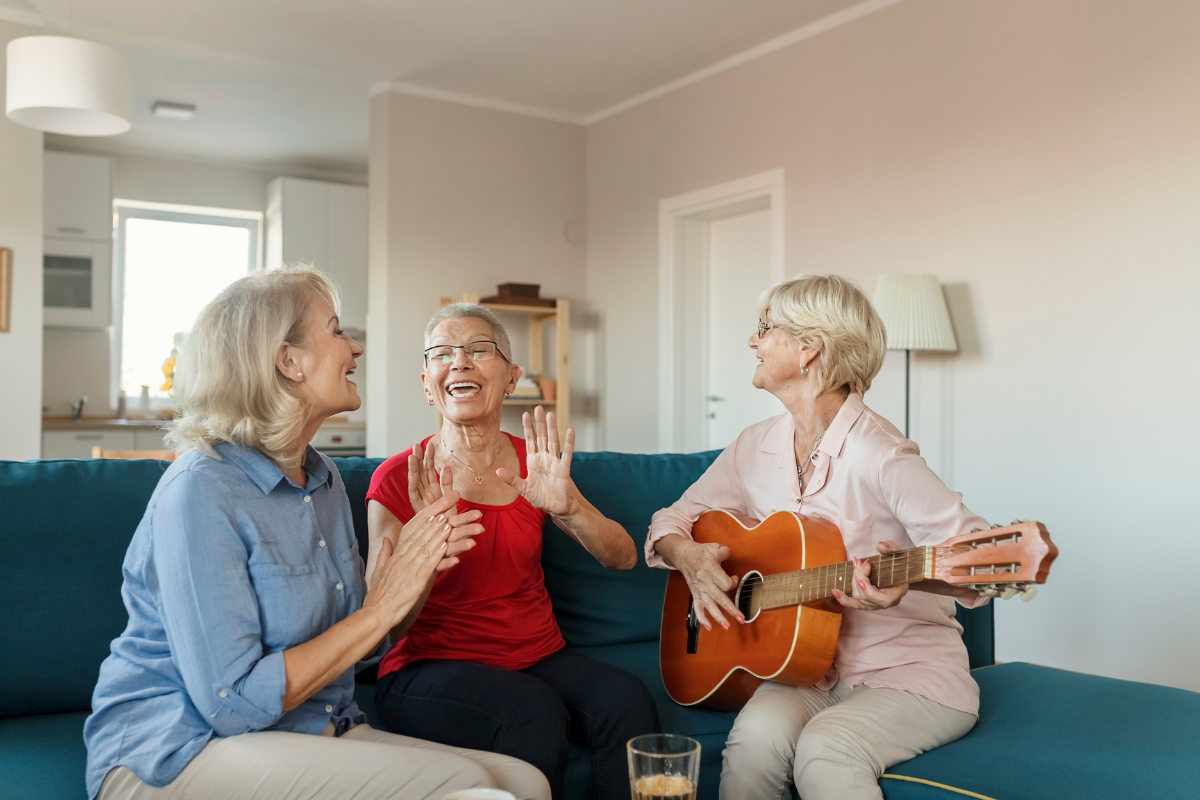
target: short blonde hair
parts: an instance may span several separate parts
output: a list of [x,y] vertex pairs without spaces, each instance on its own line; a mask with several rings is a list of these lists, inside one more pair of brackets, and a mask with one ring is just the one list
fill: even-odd
[[884,324],[867,296],[848,279],[835,275],[800,275],[793,279],[782,282],[765,291],[759,302],[759,320],[764,321],[769,310],[785,332],[800,345],[817,350],[821,354],[815,377],[814,396],[838,390],[864,394],[881,368],[886,348],[886,336]]
[[165,441],[178,452],[196,447],[215,457],[214,446],[222,441],[259,450],[283,469],[293,469],[300,465],[297,453],[309,407],[297,385],[280,374],[275,366],[278,349],[284,341],[302,347],[306,341],[309,310],[314,299],[323,298],[337,311],[341,306],[337,287],[326,274],[302,264],[254,273],[231,284],[203,309],[190,333],[185,337],[177,361],[174,384],[174,401],[184,414],[171,425]]

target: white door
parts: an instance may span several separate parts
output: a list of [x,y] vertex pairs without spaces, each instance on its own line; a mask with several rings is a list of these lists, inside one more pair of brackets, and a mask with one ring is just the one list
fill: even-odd
[[756,329],[758,300],[762,292],[771,286],[770,210],[765,209],[715,220],[709,223],[708,349],[707,444],[710,449],[720,449],[730,444],[744,428],[767,417],[782,413],[784,407],[774,396],[753,386],[751,381],[757,362],[746,341]]

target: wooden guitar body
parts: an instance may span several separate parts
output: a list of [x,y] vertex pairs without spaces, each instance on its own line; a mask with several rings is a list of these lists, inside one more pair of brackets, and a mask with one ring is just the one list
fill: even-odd
[[[825,600],[759,611],[743,625],[732,621],[728,632],[714,622],[711,632],[700,628],[693,635],[694,653],[688,653],[691,594],[682,573],[670,571],[664,602],[660,642],[660,660],[665,688],[672,699],[682,705],[697,705],[720,710],[738,710],[745,704],[761,682],[768,679],[796,686],[814,685],[826,674],[834,658],[841,619],[840,609],[832,610]],[[755,527],[724,510],[712,510],[700,516],[692,530],[694,540],[701,543],[714,542],[729,547],[731,556],[722,564],[728,574],[739,576],[739,581],[756,572],[764,576],[844,562],[846,555],[840,531],[830,522],[785,511],[777,512]]]

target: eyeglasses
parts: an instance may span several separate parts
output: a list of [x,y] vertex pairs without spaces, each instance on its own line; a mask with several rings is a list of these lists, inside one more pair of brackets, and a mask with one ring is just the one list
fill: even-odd
[[766,335],[766,333],[773,329],[782,327],[782,324],[770,324],[764,321],[760,321],[757,329],[758,333],[758,338],[761,339]]
[[444,365],[453,362],[457,349],[464,349],[471,361],[482,361],[491,359],[498,354],[507,362],[510,360],[499,351],[497,343],[485,340],[481,340],[465,345],[440,345],[425,349],[424,356],[427,363],[439,363]]

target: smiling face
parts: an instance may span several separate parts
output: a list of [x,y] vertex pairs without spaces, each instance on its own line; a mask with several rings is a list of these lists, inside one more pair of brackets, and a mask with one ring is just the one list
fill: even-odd
[[[752,381],[756,388],[764,389],[779,397],[808,377],[800,369],[807,364],[811,374],[817,354],[814,350],[800,346],[782,328],[770,328],[760,337],[757,330],[749,336],[748,346],[754,350],[758,361]],[[779,321],[769,310],[765,319],[768,325],[776,325]]]
[[315,296],[308,310],[305,341],[294,352],[294,370],[304,375],[299,385],[311,404],[313,416],[322,418],[358,409],[362,403],[356,384],[352,379],[357,365],[356,360],[363,355],[364,347],[342,331],[335,311],[326,299]]
[[[448,364],[436,359],[427,360],[422,378],[426,394],[443,416],[453,422],[466,424],[492,416],[498,420],[505,393],[512,392],[521,373],[520,368],[509,363],[499,351],[491,359],[473,360],[467,348],[455,349],[453,359]],[[448,345],[468,345],[475,342],[496,340],[496,335],[489,322],[473,317],[446,319],[438,324],[430,336],[427,346]]]

